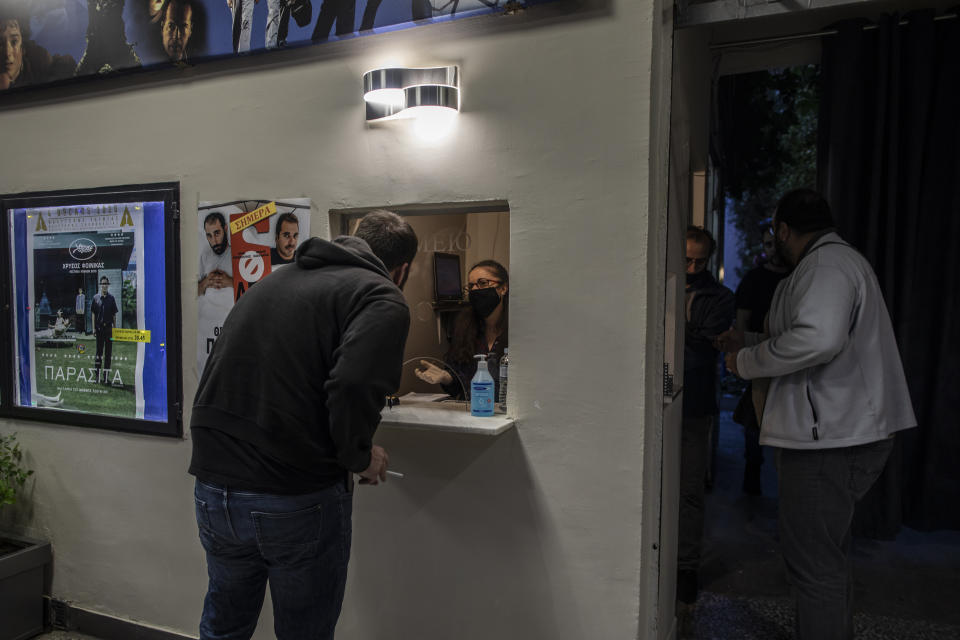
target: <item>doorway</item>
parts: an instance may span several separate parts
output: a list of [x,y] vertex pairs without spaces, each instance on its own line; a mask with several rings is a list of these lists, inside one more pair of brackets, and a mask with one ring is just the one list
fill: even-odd
[[[779,195],[789,188],[816,184],[817,90],[819,47],[818,37],[726,49],[712,48],[711,43],[740,38],[747,32],[760,41],[769,27],[757,21],[752,32],[740,24],[736,37],[717,27],[681,30],[676,33],[671,134],[671,218],[681,220],[670,225],[697,223],[719,230],[722,256],[714,272],[733,290],[746,270],[765,259],[759,239]],[[740,384],[723,376],[711,488],[707,498],[704,550],[700,576],[701,596],[689,638],[792,638],[792,604],[778,548],[776,478],[771,455],[765,455],[759,497],[743,493],[744,429],[732,419]],[[926,532],[904,527],[891,540],[857,537],[853,552],[857,632],[879,638],[930,637],[960,637],[960,619],[950,604],[960,589],[955,577],[960,566],[960,532],[945,530]],[[741,120],[740,139],[753,138],[758,142],[751,151],[745,143],[731,156],[714,153],[731,121]],[[742,101],[727,102],[728,110],[710,108],[723,102],[725,85],[738,88]],[[770,162],[771,146],[793,147],[793,159]],[[762,105],[768,112],[761,118],[750,110]],[[763,119],[780,124],[765,132]],[[705,206],[695,207],[701,197]]]

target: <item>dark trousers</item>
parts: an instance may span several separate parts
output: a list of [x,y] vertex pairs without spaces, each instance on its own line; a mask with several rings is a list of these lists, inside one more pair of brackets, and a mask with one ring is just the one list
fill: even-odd
[[102,371],[111,369],[112,349],[112,332],[113,326],[109,326],[97,327],[95,332],[96,338],[96,345],[95,368],[97,372],[98,382],[107,375]]
[[206,554],[209,583],[199,629],[201,640],[248,640],[254,633],[269,582],[273,606],[275,637],[279,640],[332,640],[343,601],[351,543],[352,489],[345,481],[315,493],[299,495],[276,495],[231,490],[199,481],[195,482],[195,507],[200,539]]
[[709,438],[712,422],[712,416],[683,418],[681,441],[680,496],[678,535],[678,570],[696,571],[700,564],[704,519],[704,505],[705,481],[709,451]]
[[356,0],[324,0],[320,7],[312,37],[314,41],[325,39],[329,37],[332,26],[336,22],[336,36],[353,33],[356,7]]
[[760,429],[760,423],[755,411],[752,399],[752,385],[748,383],[733,413],[733,420],[744,427],[744,457],[745,461],[744,476],[744,490],[755,489],[758,496],[760,491],[760,475],[764,457],[762,447],[759,443]]
[[[374,28],[376,15],[382,0],[368,0],[363,15],[360,28],[361,31],[370,30]],[[411,0],[411,13],[413,21],[432,18],[433,9],[429,0]]]
[[763,451],[762,447],[759,442],[760,428],[754,428],[744,427],[744,436],[745,450],[744,454],[745,464],[745,474],[754,473],[759,474],[764,460]]
[[798,640],[848,640],[853,639],[851,565],[850,557],[851,527],[855,504],[874,483],[882,471],[893,445],[893,438],[854,447],[813,450],[775,449],[779,481],[779,525],[781,545],[788,577],[796,597],[796,630]]

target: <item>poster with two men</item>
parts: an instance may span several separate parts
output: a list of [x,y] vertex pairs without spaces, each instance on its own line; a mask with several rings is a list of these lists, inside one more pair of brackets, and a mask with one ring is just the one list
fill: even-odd
[[219,202],[201,202],[198,209],[199,243],[199,260],[197,277],[198,317],[197,355],[197,375],[201,374],[226,317],[235,302],[250,288],[274,271],[293,262],[295,252],[301,241],[310,237],[311,200],[307,198],[282,198],[278,199],[254,199]]

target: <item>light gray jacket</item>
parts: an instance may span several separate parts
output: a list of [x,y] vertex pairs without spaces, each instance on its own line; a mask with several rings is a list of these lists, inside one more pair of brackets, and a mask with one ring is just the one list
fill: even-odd
[[889,316],[874,272],[866,259],[833,232],[816,240],[791,274],[777,286],[768,317],[769,338],[761,334],[746,334],[747,347],[739,351],[736,365],[742,378],[771,378],[762,417],[760,442],[767,445],[797,449],[847,447],[882,440],[897,431],[917,425]]

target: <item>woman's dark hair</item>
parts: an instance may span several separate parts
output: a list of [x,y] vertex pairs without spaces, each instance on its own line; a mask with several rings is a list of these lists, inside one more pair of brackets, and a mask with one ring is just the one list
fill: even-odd
[[[475,354],[478,341],[484,338],[485,321],[474,313],[472,309],[465,309],[458,314],[455,320],[453,333],[447,355],[447,361],[461,363],[472,362]],[[501,349],[508,346],[509,289],[502,297],[502,312],[498,323],[499,335],[499,344]],[[493,272],[497,280],[509,287],[509,274],[506,268],[498,262],[493,260],[484,260],[477,263],[470,268],[469,273],[478,268],[484,268]]]

